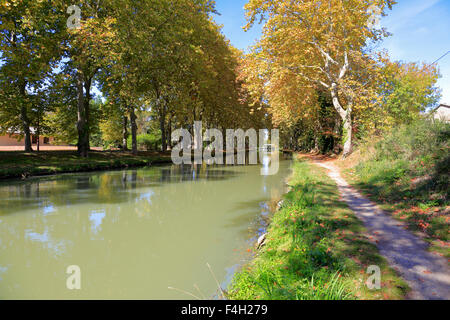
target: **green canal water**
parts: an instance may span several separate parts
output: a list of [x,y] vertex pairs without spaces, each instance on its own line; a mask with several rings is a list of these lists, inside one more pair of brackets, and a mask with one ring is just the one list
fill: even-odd
[[[162,166],[133,170],[61,175],[52,177],[30,179],[26,181],[10,181],[0,183],[0,299],[191,299],[184,293],[168,288],[172,287],[189,292],[203,298],[213,298],[219,289],[206,264],[210,264],[215,276],[224,288],[228,285],[236,269],[252,256],[248,251],[256,237],[264,230],[264,218],[285,191],[285,181],[290,171],[291,161],[281,161],[279,173],[273,176],[260,176],[260,166]],[[81,290],[68,290],[66,283],[68,277],[67,268],[72,265],[79,266],[81,273]]]

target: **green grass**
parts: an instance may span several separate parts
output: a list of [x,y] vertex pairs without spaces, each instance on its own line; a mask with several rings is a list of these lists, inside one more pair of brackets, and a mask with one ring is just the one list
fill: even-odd
[[[293,169],[293,174],[290,180],[291,190],[285,197],[283,207],[275,213],[268,231],[266,245],[257,253],[252,261],[241,269],[235,276],[228,292],[228,299],[274,299],[307,300],[388,299],[402,299],[408,290],[404,282],[389,268],[387,262],[379,255],[376,247],[364,234],[365,230],[362,224],[339,198],[337,187],[321,169],[305,162],[295,161]],[[368,265],[378,265],[382,271],[382,290],[368,290],[365,283],[369,276],[366,272]]]
[[35,152],[31,153],[17,152],[0,152],[0,179],[21,178],[38,175],[45,175],[72,172],[79,172],[103,170],[129,167],[144,166],[159,163],[170,162],[170,155],[153,152],[141,152],[135,157],[131,153],[115,152],[90,152],[88,158],[80,158],[76,152],[68,151],[49,151],[47,152]]
[[372,200],[398,220],[404,221],[412,231],[421,232],[432,245],[431,250],[450,259],[449,216],[449,200],[448,202],[450,162],[449,144],[450,138],[450,125],[441,122],[419,121],[410,125],[400,127],[393,130],[376,143],[366,143],[361,148],[361,153],[371,155],[346,172],[350,182]]

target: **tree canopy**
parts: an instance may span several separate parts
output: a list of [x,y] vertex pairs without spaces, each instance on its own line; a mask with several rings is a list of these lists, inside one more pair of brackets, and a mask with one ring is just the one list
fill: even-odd
[[[292,125],[297,122],[300,118],[314,126],[319,124],[313,119],[318,109],[318,93],[326,92],[343,124],[344,156],[348,155],[352,149],[355,113],[371,112],[381,102],[389,114],[400,108],[395,105],[396,95],[400,95],[402,90],[413,90],[414,105],[431,104],[420,97],[431,96],[436,78],[432,69],[403,68],[403,76],[413,78],[410,82],[403,78],[399,83],[387,82],[386,78],[382,80],[389,89],[379,87],[380,79],[387,76],[390,66],[380,66],[370,46],[388,35],[387,31],[376,24],[374,14],[384,15],[396,2],[388,0],[332,0],[328,1],[250,0],[246,6],[248,23],[246,29],[250,28],[258,19],[264,22],[263,35],[247,57],[244,69],[244,77],[248,83],[248,89],[257,100],[266,99],[276,124]],[[419,72],[421,76],[414,76],[413,72]],[[388,98],[388,90],[394,90]],[[433,76],[422,76],[425,72]],[[386,64],[392,63],[386,60]],[[415,110],[420,111],[416,106]]]
[[354,138],[364,132],[375,132],[400,123],[411,121],[438,100],[439,92],[435,86],[439,73],[435,67],[425,64],[391,61],[386,53],[372,51],[373,45],[390,34],[376,23],[377,15],[386,15],[396,2],[389,0],[331,0],[327,1],[251,0],[246,5],[248,29],[259,20],[264,23],[263,36],[247,55],[232,46],[214,20],[216,2],[209,0],[82,0],[74,7],[61,0],[54,1],[6,0],[1,2],[0,49],[0,133],[18,133],[25,137],[25,151],[32,151],[31,140],[32,128],[53,136],[60,142],[76,144],[80,155],[86,157],[92,144],[139,151],[138,135],[150,134],[153,141],[160,141],[158,148],[163,151],[170,147],[171,130],[182,127],[192,131],[194,121],[203,121],[206,126],[224,130],[228,128],[280,128],[286,146],[320,149],[319,144],[338,146],[342,144],[344,156],[351,152]]

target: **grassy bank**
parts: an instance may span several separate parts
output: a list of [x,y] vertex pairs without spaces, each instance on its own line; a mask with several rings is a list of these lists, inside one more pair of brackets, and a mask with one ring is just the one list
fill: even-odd
[[412,231],[420,233],[432,245],[430,250],[450,259],[450,242],[449,226],[450,222],[449,192],[450,155],[449,151],[450,133],[450,125],[439,122],[420,121],[411,125],[399,127],[377,141],[363,144],[351,159],[340,164],[351,167],[347,171],[347,180],[360,190],[383,209],[397,219],[405,222]]
[[[274,215],[268,232],[265,246],[256,253],[254,259],[239,272],[235,276],[228,294],[229,299],[399,299],[404,297],[407,287],[388,266],[386,261],[378,253],[376,246],[370,242],[361,223],[339,198],[337,187],[321,169],[305,162],[296,161],[293,168],[293,174],[290,180],[291,191],[287,194],[282,208]],[[368,265],[378,265],[382,272],[382,290],[369,290],[364,283],[369,276],[366,272]]]
[[35,152],[31,153],[17,152],[0,152],[0,179],[25,178],[30,176],[45,175],[73,172],[82,172],[123,168],[130,167],[145,166],[158,163],[165,163],[171,161],[170,154],[163,154],[152,152],[141,152],[135,156],[129,153],[117,152],[90,152],[88,158],[79,158],[76,152],[68,151],[49,151],[47,152]]

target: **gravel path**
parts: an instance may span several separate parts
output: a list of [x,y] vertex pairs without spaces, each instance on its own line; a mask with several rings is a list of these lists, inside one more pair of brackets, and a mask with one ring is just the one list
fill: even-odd
[[315,164],[328,169],[328,175],[337,183],[340,193],[351,209],[364,224],[368,231],[376,241],[380,252],[383,256],[387,258],[391,266],[398,271],[409,285],[412,290],[408,297],[409,299],[424,300],[450,299],[450,270],[447,260],[437,255],[427,252],[428,244],[409,231],[406,230],[403,224],[387,215],[369,200],[361,195],[352,188],[341,176],[338,168],[329,162],[315,162]]

